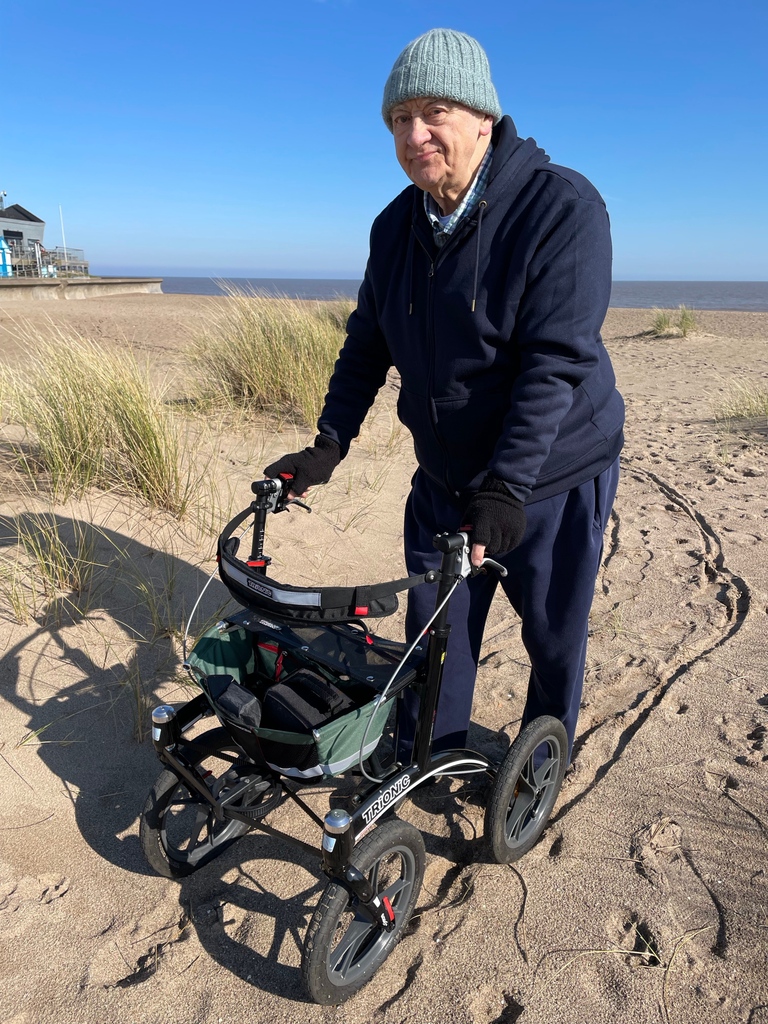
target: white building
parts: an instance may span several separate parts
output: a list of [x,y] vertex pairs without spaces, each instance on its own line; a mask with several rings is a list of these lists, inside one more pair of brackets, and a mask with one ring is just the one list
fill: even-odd
[[8,246],[10,257],[5,259],[6,269],[10,266],[12,277],[88,277],[90,268],[82,250],[62,246],[48,250],[43,246],[45,222],[18,204],[4,207],[2,199],[5,193],[0,192],[0,237]]
[[17,204],[4,208],[0,208],[0,230],[3,237],[11,249],[19,248],[25,250],[32,248],[35,241],[42,244],[44,239],[45,222]]

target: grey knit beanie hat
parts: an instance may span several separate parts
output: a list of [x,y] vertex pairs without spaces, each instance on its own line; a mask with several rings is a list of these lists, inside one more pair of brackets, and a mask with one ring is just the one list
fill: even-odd
[[489,63],[485,52],[477,40],[463,33],[449,29],[432,29],[407,45],[396,61],[385,85],[381,114],[392,132],[391,110],[397,103],[416,98],[431,97],[449,100],[460,103],[473,110],[492,115],[495,124],[502,116],[499,100],[491,79]]

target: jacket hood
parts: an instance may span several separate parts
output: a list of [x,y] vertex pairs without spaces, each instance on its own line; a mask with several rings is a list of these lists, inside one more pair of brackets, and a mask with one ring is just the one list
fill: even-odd
[[[505,115],[493,129],[492,142],[494,149],[489,179],[484,197],[487,201],[486,206],[503,190],[506,204],[510,202],[521,190],[537,170],[550,163],[550,156],[531,138],[521,139],[518,135],[515,124],[509,115]],[[401,198],[410,193],[410,202],[412,206],[412,216],[414,223],[423,220],[423,191],[412,184],[401,194]]]
[[520,139],[511,116],[505,115],[493,130],[492,139],[494,150],[486,196],[490,203],[497,188],[504,188],[505,197],[509,202],[511,189],[513,195],[518,193],[536,170],[550,162],[550,158],[543,149],[539,147],[533,138]]

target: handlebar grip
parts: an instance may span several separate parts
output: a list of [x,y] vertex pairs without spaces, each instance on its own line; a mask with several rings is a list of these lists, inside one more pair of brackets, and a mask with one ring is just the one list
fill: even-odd
[[252,492],[258,496],[266,496],[271,494],[275,494],[282,491],[287,485],[287,481],[269,478],[264,479],[252,482],[251,487]]
[[461,551],[466,546],[467,542],[466,534],[459,533],[451,534],[444,532],[433,537],[433,546],[438,550],[444,553],[449,553]]

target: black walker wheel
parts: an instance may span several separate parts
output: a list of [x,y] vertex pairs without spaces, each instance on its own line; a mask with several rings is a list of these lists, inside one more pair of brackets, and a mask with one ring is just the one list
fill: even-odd
[[[217,819],[211,806],[203,797],[189,789],[186,782],[169,768],[161,773],[148,797],[140,818],[140,839],[143,851],[151,867],[162,876],[176,878],[187,876],[220,854],[235,841],[250,830],[248,824],[232,819],[221,821]],[[253,777],[254,784],[234,808],[256,820],[278,805],[282,796],[282,787],[273,780],[260,779],[257,768],[244,757],[243,753],[224,728],[217,728],[183,746],[184,753],[192,763],[206,774],[206,781],[213,795],[219,799],[249,776]]]
[[389,933],[362,912],[349,892],[339,883],[329,882],[310,922],[302,953],[302,972],[305,984],[312,999],[321,1004],[336,1005],[346,1000],[367,983],[401,938],[415,906],[423,878],[426,854],[422,835],[413,825],[391,817],[380,824],[356,846],[350,860],[368,879],[378,895],[388,897],[395,914],[395,928]]
[[535,845],[545,828],[557,798],[567,766],[568,742],[566,730],[559,720],[549,716],[542,716],[528,724],[512,744],[500,766],[491,791],[485,818],[485,831],[495,860],[499,863],[510,863],[520,858]]

